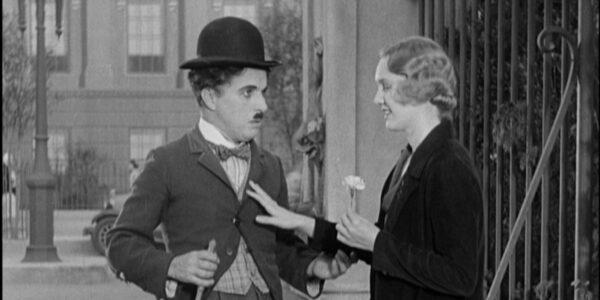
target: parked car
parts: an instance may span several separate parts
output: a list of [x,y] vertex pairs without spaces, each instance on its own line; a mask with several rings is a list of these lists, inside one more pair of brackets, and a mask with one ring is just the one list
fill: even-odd
[[[85,235],[90,235],[92,244],[95,250],[101,255],[105,255],[107,244],[107,232],[113,227],[117,217],[122,208],[124,203],[129,196],[129,193],[123,194],[117,194],[111,193],[110,199],[102,210],[92,218],[91,225],[84,228],[83,233]],[[158,246],[159,247],[164,249],[164,241],[161,226],[159,225],[154,232],[154,239]]]

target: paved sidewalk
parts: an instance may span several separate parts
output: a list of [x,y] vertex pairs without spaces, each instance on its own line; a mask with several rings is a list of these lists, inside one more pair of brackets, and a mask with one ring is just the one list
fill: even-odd
[[2,240],[2,299],[30,300],[45,299],[70,300],[100,300],[113,299],[154,300],[155,298],[134,285],[119,281],[108,268],[106,259],[94,250],[89,236],[83,236],[83,228],[90,225],[92,217],[98,212],[93,210],[67,211],[56,210],[54,214],[54,244],[61,262],[43,263],[22,263],[26,248],[29,244],[29,240]]
[[[139,287],[119,281],[108,267],[106,259],[94,250],[89,236],[83,236],[82,232],[84,227],[90,225],[91,217],[96,213],[91,211],[56,211],[55,216],[54,232],[55,230],[54,242],[60,262],[32,263],[22,263],[29,240],[2,240],[2,299],[31,300],[51,299],[66,300],[97,300],[116,299],[139,300],[155,300],[154,296],[143,291]],[[318,300],[361,300],[368,299],[368,266],[361,264],[356,264],[349,272],[338,279],[326,282],[323,294]],[[302,300],[310,298],[298,295],[285,286],[284,291],[284,300]],[[356,286],[355,282],[363,283]]]
[[2,299],[27,300],[89,300],[125,299],[130,300],[156,300],[153,296],[144,292],[136,286],[114,281],[110,283],[87,285],[73,285],[31,284],[3,285],[2,294]]
[[146,293],[136,286],[119,281],[108,268],[106,259],[96,253],[91,245],[90,238],[82,236],[76,237],[68,237],[64,236],[55,238],[55,242],[60,262],[33,263],[22,263],[29,240],[3,240],[2,245],[2,299],[15,299],[32,300],[41,299],[77,300],[86,299],[94,300],[117,299],[146,300],[156,299],[151,295]]

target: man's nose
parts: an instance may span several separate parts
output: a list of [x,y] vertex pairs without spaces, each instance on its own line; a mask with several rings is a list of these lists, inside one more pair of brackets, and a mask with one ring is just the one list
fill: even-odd
[[258,109],[264,112],[267,111],[268,107],[267,103],[266,102],[265,96],[262,94],[260,94],[257,98],[257,103]]

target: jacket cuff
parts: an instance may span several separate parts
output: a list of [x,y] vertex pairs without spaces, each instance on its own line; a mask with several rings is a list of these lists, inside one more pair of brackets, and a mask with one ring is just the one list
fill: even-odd
[[149,280],[143,281],[149,283],[144,289],[160,298],[171,299],[166,293],[168,281],[175,281],[176,285],[175,285],[177,293],[180,289],[181,284],[173,279],[167,276],[170,265],[175,255],[169,254],[157,257],[153,257],[153,259],[156,259],[155,265],[156,267],[155,272],[149,272],[147,275]]
[[338,251],[339,247],[337,240],[337,232],[335,227],[335,223],[332,223],[320,218],[315,218],[315,227],[313,235],[313,238],[309,240],[310,247],[316,250],[325,252],[327,254],[333,255]]
[[309,278],[306,283],[306,294],[310,297],[314,299],[318,298],[321,294],[323,290],[324,283],[325,281],[321,279],[314,277],[313,278]]

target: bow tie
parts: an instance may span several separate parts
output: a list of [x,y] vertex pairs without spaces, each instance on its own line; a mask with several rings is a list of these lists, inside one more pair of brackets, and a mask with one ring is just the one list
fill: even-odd
[[208,143],[210,147],[221,161],[224,161],[228,159],[232,156],[245,160],[249,160],[251,156],[250,145],[249,143],[245,143],[239,147],[233,148],[228,148],[222,145],[216,145],[212,143]]

